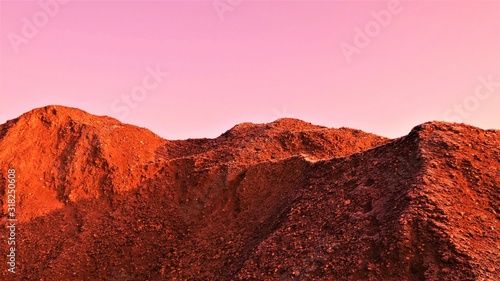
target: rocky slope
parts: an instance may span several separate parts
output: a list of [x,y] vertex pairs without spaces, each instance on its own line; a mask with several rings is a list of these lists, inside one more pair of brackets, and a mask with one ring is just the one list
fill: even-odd
[[[16,169],[16,274],[9,273],[5,264],[0,279],[6,280],[500,280],[500,131],[479,129],[468,125],[432,122],[417,126],[405,137],[392,140],[349,128],[331,129],[292,119],[281,119],[269,124],[239,124],[216,139],[165,140],[145,129],[121,123],[109,117],[94,116],[77,109],[58,106],[49,106],[31,111],[0,126],[0,195],[2,206],[0,224],[7,225],[8,212],[7,181],[8,169]],[[5,257],[9,254],[8,229],[0,230],[0,254]]]

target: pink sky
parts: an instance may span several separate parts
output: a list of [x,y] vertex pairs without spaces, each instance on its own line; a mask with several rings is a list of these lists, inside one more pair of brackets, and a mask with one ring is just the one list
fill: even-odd
[[[403,1],[399,3],[386,1],[239,1],[217,0],[218,7],[231,7],[226,11],[217,13],[213,1],[68,1],[64,4],[49,0],[44,0],[48,8],[43,8],[39,1],[0,1],[0,96],[0,124],[36,107],[55,104],[77,107],[97,115],[109,115],[125,122],[148,128],[165,138],[216,137],[234,125],[245,121],[257,123],[270,122],[281,117],[292,117],[328,127],[352,127],[390,137],[405,135],[415,125],[432,120],[460,121],[484,128],[500,128],[500,1]],[[371,31],[369,44],[355,44],[358,29]],[[358,49],[347,58],[341,47],[348,44]],[[390,15],[390,20],[377,24],[373,14]],[[161,73],[157,80],[150,77],[157,67]],[[37,31],[30,30],[26,25],[33,25]],[[129,104],[121,100],[128,95]]]

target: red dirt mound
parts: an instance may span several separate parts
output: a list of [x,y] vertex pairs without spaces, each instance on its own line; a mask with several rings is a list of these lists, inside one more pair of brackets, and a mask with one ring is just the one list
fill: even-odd
[[0,224],[7,226],[10,217],[8,195],[8,169],[16,169],[16,274],[9,272],[7,263],[9,228],[0,231],[0,253],[5,259],[0,279],[5,280],[500,280],[500,203],[500,132],[456,124],[432,122],[415,127],[408,136],[393,140],[349,128],[331,129],[292,119],[281,119],[269,124],[239,124],[216,139],[165,140],[145,129],[123,124],[112,118],[91,115],[77,109],[49,105],[27,113],[0,126],[0,198],[2,206]]

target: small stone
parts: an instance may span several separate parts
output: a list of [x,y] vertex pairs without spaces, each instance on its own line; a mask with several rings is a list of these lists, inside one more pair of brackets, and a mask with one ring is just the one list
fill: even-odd
[[344,201],[344,205],[349,205],[351,202],[349,199]]

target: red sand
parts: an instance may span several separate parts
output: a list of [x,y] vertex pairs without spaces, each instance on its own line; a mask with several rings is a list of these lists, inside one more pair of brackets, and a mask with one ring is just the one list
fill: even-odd
[[500,131],[482,130],[468,125],[432,122],[416,126],[407,137],[392,140],[348,128],[331,129],[292,119],[281,119],[269,124],[239,124],[216,139],[165,140],[145,129],[123,124],[109,117],[94,116],[77,109],[49,105],[27,113],[0,126],[0,191],[3,208],[0,223],[7,226],[7,169],[16,168],[16,274],[7,272],[8,228],[0,230],[0,254],[4,259],[0,280],[500,280]]

